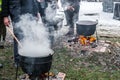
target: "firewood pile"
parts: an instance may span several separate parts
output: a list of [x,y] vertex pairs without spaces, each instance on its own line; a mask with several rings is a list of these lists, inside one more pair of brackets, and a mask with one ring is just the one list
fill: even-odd
[[[54,73],[50,72],[49,75],[49,79],[48,78],[48,73],[44,73],[46,74],[42,77],[45,77],[39,80],[42,80],[64,80],[66,75],[65,73],[59,72],[59,73],[55,75]],[[32,80],[28,78],[30,77],[26,74],[21,75],[19,76],[19,80]],[[34,79],[37,80],[39,79]]]

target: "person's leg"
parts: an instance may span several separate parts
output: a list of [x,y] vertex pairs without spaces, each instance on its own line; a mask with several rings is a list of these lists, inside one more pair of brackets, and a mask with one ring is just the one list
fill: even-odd
[[6,27],[4,26],[3,19],[1,13],[0,14],[0,40],[5,41],[6,33]]
[[4,24],[2,22],[1,27],[1,33],[3,34],[1,34],[3,38],[3,41],[5,41],[6,35],[6,28]]
[[69,32],[65,35],[73,35],[74,33],[74,28],[73,24],[74,26],[73,19],[73,12],[68,10],[66,13],[66,18],[67,22],[69,25]]
[[41,8],[41,14],[40,12],[43,23],[46,23],[45,16],[45,8]]
[[41,3],[39,1],[38,4],[39,12],[42,18],[43,17],[45,16],[44,10],[45,12],[45,10],[46,9],[41,7]]
[[67,11],[64,11],[67,24],[66,23],[67,26],[71,24],[71,18],[72,20],[71,13],[69,10],[65,10]]
[[44,17],[45,17],[45,8],[41,8],[41,16]]
[[48,27],[49,33],[49,38],[51,45],[51,49],[53,47],[54,43],[54,26],[50,26]]
[[[19,62],[20,57],[19,56],[19,50],[18,52],[19,48],[18,46],[19,46],[18,42],[14,39],[14,62],[18,64]],[[23,36],[22,32],[20,28],[15,28],[15,24],[13,27],[14,36],[15,35],[20,42],[23,38]]]
[[15,64],[19,62],[19,58],[18,49],[18,44],[16,40],[14,38],[14,62]]
[[0,41],[1,43],[2,35],[2,29],[1,20],[0,22]]
[[54,26],[50,24],[49,23],[48,21],[45,25],[45,26],[47,29],[49,33],[49,38],[51,46],[51,49],[53,47],[54,43]]
[[72,22],[73,24],[72,23],[73,29],[76,27],[76,22],[78,21],[79,17],[79,7],[80,9],[79,5],[77,8],[76,6],[76,9],[74,13],[73,12],[73,17]]
[[4,26],[3,19],[1,13],[0,14],[0,48],[3,49],[4,48],[4,44],[6,35],[6,27]]
[[79,17],[79,12],[80,6],[76,7],[74,12],[73,15],[73,23],[76,23],[78,21]]

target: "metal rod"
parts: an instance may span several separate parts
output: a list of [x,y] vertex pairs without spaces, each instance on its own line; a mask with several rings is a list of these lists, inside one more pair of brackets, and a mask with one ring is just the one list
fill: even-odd
[[1,35],[1,42],[3,42],[3,35]]
[[9,26],[6,27],[11,34],[12,36],[17,42],[20,46],[21,48],[22,46],[22,45],[15,35],[14,34],[12,30],[11,32],[11,28],[10,30]]
[[16,80],[17,80],[18,70],[18,64],[17,62],[16,69],[16,78],[15,76]]

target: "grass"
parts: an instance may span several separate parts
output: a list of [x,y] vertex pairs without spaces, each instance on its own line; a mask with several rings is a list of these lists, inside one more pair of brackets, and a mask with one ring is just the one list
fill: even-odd
[[100,69],[103,69],[102,66],[98,65],[96,65],[93,63],[92,63],[87,67],[82,64],[78,64],[78,62],[81,62],[85,60],[82,60],[86,58],[80,59],[82,58],[74,58],[68,55],[67,51],[64,49],[59,50],[55,51],[58,52],[54,55],[54,59],[52,68],[53,72],[55,68],[56,69],[58,73],[59,71],[62,72],[66,73],[66,75],[67,75],[65,80],[120,80],[120,76],[118,75],[120,75],[120,71],[114,70],[112,72],[110,71],[105,71],[105,72]]
[[[105,70],[103,69],[107,66],[104,66],[100,65],[97,61],[99,57],[99,55],[95,57],[94,56],[92,57],[78,57],[76,58],[70,55],[66,48],[60,48],[62,49],[57,49],[56,48],[55,53],[53,57],[53,62],[51,68],[51,72],[54,72],[56,74],[59,72],[67,73],[66,74],[65,80],[120,80],[120,70],[112,69],[114,70]],[[0,80],[15,80],[15,73],[16,71],[14,66],[13,65],[13,57],[12,59],[13,52],[13,48],[11,47],[7,47],[4,49],[0,49],[0,64],[1,62],[4,66],[4,67],[0,69]],[[21,69],[19,69],[19,74],[17,75],[22,75],[23,73]],[[113,64],[112,67],[115,67]],[[103,55],[106,56],[108,55]]]
[[[16,69],[13,64],[13,56],[12,58],[13,52],[13,48],[12,47],[8,47],[10,48],[0,49],[0,63],[4,64],[3,65],[3,68],[0,69],[0,80],[15,80],[15,79],[16,75],[15,77],[16,71]],[[19,70],[18,75],[24,73],[20,70]]]

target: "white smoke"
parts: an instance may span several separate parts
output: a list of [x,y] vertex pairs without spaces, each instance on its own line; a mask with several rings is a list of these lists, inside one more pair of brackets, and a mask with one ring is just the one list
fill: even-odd
[[21,16],[21,20],[16,24],[18,28],[19,27],[22,31],[22,35],[24,36],[23,40],[20,41],[22,45],[23,46],[19,48],[19,54],[23,56],[34,57],[42,57],[50,55],[48,54],[53,54],[53,52],[51,48],[50,49],[50,45],[51,47],[49,38],[48,34],[49,34],[47,30],[42,23],[41,18],[38,24],[38,22],[37,22],[35,18],[31,15],[30,14],[26,14],[26,15]]
[[55,39],[57,39],[62,36],[63,36],[68,33],[69,29],[69,26],[65,26],[67,27],[62,27],[56,31],[55,31],[54,35]]
[[59,0],[58,6],[57,3],[56,4],[53,0],[52,3],[48,4],[48,6],[45,12],[46,16],[46,20],[51,24],[56,25],[57,23],[58,29],[58,30],[54,32],[54,36],[56,40],[58,38],[65,35],[69,30],[69,26],[64,27],[63,24],[64,26],[64,19],[65,21],[64,17],[65,18],[63,9],[61,9],[63,8],[59,6],[61,5]]

